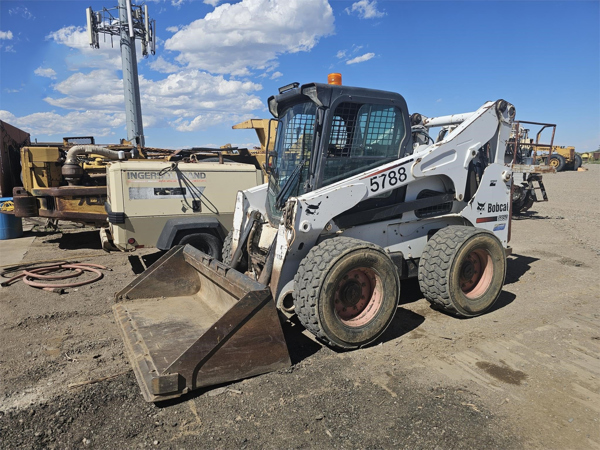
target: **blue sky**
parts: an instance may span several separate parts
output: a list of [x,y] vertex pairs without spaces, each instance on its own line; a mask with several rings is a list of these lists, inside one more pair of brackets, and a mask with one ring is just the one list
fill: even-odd
[[[218,0],[148,0],[150,16],[156,20],[158,40],[156,55],[144,59],[138,54],[146,146],[173,148],[230,144],[248,147],[259,143],[252,131],[232,130],[231,125],[249,118],[267,118],[266,99],[281,86],[293,82],[326,82],[328,72],[342,72],[344,84],[400,92],[407,100],[409,111],[431,116],[474,111],[486,101],[503,98],[516,105],[517,119],[558,124],[555,144],[575,146],[578,151],[596,150],[600,144],[600,1],[437,1],[245,0],[229,3]],[[40,141],[59,140],[64,136],[95,135],[99,143],[113,143],[126,137],[120,51],[101,41],[101,49],[89,49],[85,32],[85,8],[115,7],[118,1],[0,1],[0,119],[25,130]]]

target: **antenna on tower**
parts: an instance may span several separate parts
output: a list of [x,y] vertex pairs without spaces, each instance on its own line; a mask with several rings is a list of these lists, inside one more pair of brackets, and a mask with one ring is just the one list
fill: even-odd
[[147,5],[133,5],[130,0],[118,0],[118,7],[110,9],[104,8],[100,11],[94,12],[91,7],[86,8],[87,30],[89,43],[92,48],[99,48],[99,33],[112,36],[116,36],[120,38],[127,125],[127,139],[142,147],[146,144],[144,139],[136,55],[135,40],[140,39],[143,57],[147,57],[149,53],[155,55],[156,41],[156,21],[149,18]]

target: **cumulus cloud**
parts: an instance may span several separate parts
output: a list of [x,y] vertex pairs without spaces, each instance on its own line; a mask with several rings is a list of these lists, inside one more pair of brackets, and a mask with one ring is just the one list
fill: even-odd
[[52,79],[56,79],[56,72],[51,68],[42,68],[41,66],[34,70],[34,74],[43,77],[51,78]]
[[55,111],[36,113],[20,117],[17,117],[8,111],[0,110],[0,119],[9,123],[14,126],[24,129],[33,134],[38,134],[51,136],[56,135],[60,136],[81,134],[84,129],[86,133],[97,136],[106,136],[114,134],[113,129],[123,127],[125,123],[125,112],[119,113],[109,114],[99,111],[77,111],[71,112],[65,115],[57,114]]
[[345,11],[349,14],[356,13],[361,19],[365,19],[380,18],[386,15],[386,13],[378,10],[377,7],[377,0],[360,0],[360,1],[353,3],[350,8],[346,8]]
[[13,34],[10,30],[5,32],[0,30],[0,40],[12,40],[13,38]]
[[367,61],[373,58],[376,55],[373,53],[368,53],[361,55],[347,61],[346,62],[347,65],[359,63]]
[[[255,93],[262,89],[261,85],[250,81],[228,80],[221,76],[216,76],[194,69],[186,69],[160,80],[149,80],[140,75],[139,81],[144,122],[144,126],[169,126],[183,132],[199,130],[221,123],[235,123],[257,115],[253,111],[265,109],[262,101]],[[109,135],[111,130],[125,125],[123,81],[113,69],[97,69],[86,74],[78,72],[53,86],[55,93],[43,99],[50,105],[58,109],[48,113],[38,113],[16,118],[7,111],[3,112],[6,121],[36,134],[61,135],[82,131],[99,136]],[[69,112],[60,114],[58,107]]]
[[226,3],[217,7],[203,18],[190,23],[166,41],[165,46],[167,50],[180,52],[176,59],[191,68],[201,69],[215,73],[241,75],[248,75],[251,69],[265,69],[279,54],[309,51],[315,46],[320,38],[334,32],[334,21],[333,12],[327,0],[243,0],[235,4]]
[[[119,43],[118,39],[114,39],[114,47],[111,46],[109,38],[105,44],[102,40],[99,49],[90,47],[86,30],[84,27],[74,26],[67,26],[49,34],[46,39],[79,51],[67,57],[66,63],[69,69],[74,70],[85,68],[104,68],[108,67],[119,70],[122,66]],[[138,55],[141,55],[141,44],[136,39],[136,50]]]
[[181,70],[181,67],[167,61],[161,56],[158,56],[149,63],[150,68],[158,72],[165,73],[173,73]]
[[[276,70],[278,66],[277,58],[280,54],[309,51],[318,43],[319,39],[334,32],[334,19],[332,10],[327,0],[243,0],[234,4],[220,4],[223,0],[205,0],[214,10],[203,18],[184,26],[173,26],[168,29],[175,34],[165,42],[165,48],[173,53],[151,59],[141,67],[153,70],[151,78],[139,77],[144,126],[171,127],[182,132],[201,130],[223,123],[236,123],[256,116],[258,111],[266,111],[265,106],[257,94],[262,88],[261,84],[239,77],[257,71],[263,73],[256,78],[278,79],[284,75]],[[0,112],[0,117],[32,133],[51,136],[86,133],[103,136],[123,133],[125,122],[123,86],[118,39],[112,49],[109,41],[99,49],[91,49],[85,28],[76,26],[66,26],[47,35],[47,40],[72,49],[65,62],[66,67],[73,72],[67,77],[52,85],[52,92],[44,99],[53,111],[17,117],[6,111]],[[39,76],[58,77],[52,69],[40,67],[35,71]],[[182,0],[163,0],[178,3]],[[138,45],[138,58],[141,53]]]
[[166,30],[167,31],[173,33],[177,33],[175,32],[179,31],[179,27],[177,26],[169,26],[171,27],[167,27]]

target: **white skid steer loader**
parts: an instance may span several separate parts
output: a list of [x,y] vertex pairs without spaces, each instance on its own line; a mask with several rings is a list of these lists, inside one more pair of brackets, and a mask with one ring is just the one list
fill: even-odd
[[[285,367],[291,364],[277,311],[296,313],[303,326],[328,345],[345,349],[359,348],[376,340],[390,324],[398,307],[401,279],[417,276],[425,298],[437,307],[466,318],[487,312],[499,296],[504,283],[510,234],[512,173],[503,160],[516,109],[504,100],[488,102],[473,113],[431,119],[409,114],[404,98],[396,93],[338,85],[293,83],[269,99],[269,109],[278,122],[275,149],[267,149],[268,184],[238,192],[233,228],[224,243],[222,264],[190,246],[176,247],[118,294],[114,309],[144,397],[150,402],[171,398],[199,387],[227,382]],[[426,132],[433,126],[448,127],[435,143]]]

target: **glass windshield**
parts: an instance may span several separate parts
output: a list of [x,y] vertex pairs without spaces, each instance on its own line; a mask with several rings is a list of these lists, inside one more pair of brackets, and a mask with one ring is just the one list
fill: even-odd
[[313,143],[316,114],[316,105],[310,102],[295,105],[286,110],[280,119],[277,129],[277,134],[274,152],[275,154],[269,178],[269,183],[267,199],[267,206],[270,222],[278,222],[281,216],[281,210],[277,207],[277,203],[283,204],[288,198],[301,195],[305,192]]

